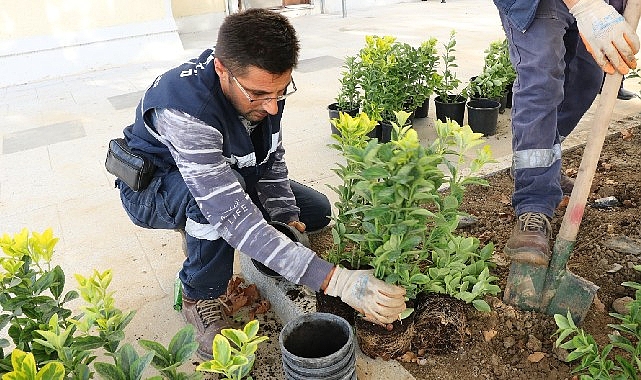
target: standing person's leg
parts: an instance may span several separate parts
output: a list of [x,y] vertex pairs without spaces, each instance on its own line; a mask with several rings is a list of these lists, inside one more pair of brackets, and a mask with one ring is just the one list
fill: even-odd
[[573,24],[568,30],[564,38],[565,45],[567,50],[566,57],[567,66],[565,72],[564,93],[566,94],[562,102],[558,108],[557,121],[558,131],[562,140],[569,135],[592,104],[601,87],[604,72],[598,65],[586,48],[580,37],[576,24]]
[[557,110],[564,97],[564,75],[567,59],[564,38],[567,28],[574,24],[574,20],[561,0],[541,0],[534,20],[525,33],[511,26],[504,14],[500,14],[509,45],[510,56],[517,73],[514,89],[512,115],[514,192],[512,200],[518,220],[512,235],[505,248],[506,253],[514,259],[530,261],[545,266],[548,260],[550,227],[549,220],[562,197],[562,193],[559,182],[561,149],[557,125]]

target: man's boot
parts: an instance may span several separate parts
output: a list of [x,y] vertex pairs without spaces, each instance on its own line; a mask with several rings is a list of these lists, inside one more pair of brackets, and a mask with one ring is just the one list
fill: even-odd
[[549,241],[551,234],[551,226],[548,218],[544,213],[527,212],[518,216],[517,222],[511,236],[507,242],[504,251],[512,260],[529,263],[541,266],[547,266],[549,261],[550,253]]
[[182,313],[186,321],[194,326],[196,330],[196,339],[199,344],[197,353],[202,359],[207,360],[212,359],[212,346],[215,335],[220,333],[222,329],[234,327],[225,313],[223,305],[219,299],[193,300],[183,297]]
[[627,90],[623,88],[623,83],[625,79],[625,76],[623,76],[621,82],[617,95],[617,99],[622,100],[630,100],[635,97],[637,96],[637,94],[631,91]]

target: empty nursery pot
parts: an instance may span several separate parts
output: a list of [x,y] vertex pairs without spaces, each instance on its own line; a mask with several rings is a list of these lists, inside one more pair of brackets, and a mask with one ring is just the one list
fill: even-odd
[[352,329],[348,322],[344,319],[335,315],[326,313],[309,313],[300,316],[292,320],[285,325],[279,336],[279,341],[282,357],[282,362],[286,380],[356,380],[355,353],[355,344]]
[[[307,236],[299,231],[293,227],[281,222],[273,221],[268,223],[284,234],[294,242],[298,242],[309,248],[310,246],[309,240]],[[284,278],[280,274],[258,261],[254,259],[250,259],[258,271],[267,276],[273,278],[280,279]]]

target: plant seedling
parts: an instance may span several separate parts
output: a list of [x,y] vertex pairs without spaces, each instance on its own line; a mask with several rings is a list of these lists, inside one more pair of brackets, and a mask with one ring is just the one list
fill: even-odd
[[242,330],[236,329],[223,329],[220,334],[216,335],[213,341],[213,356],[212,360],[202,363],[196,368],[198,371],[213,372],[224,375],[226,380],[238,380],[245,379],[252,380],[250,373],[255,361],[255,354],[259,344],[269,339],[267,336],[258,336],[259,324],[258,320],[252,320],[246,324]]

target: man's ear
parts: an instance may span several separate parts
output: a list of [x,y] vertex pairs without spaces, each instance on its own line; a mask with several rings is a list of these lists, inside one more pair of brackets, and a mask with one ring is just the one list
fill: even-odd
[[223,64],[222,63],[218,58],[214,58],[214,67],[216,72],[219,77],[222,77],[225,72],[227,71]]

